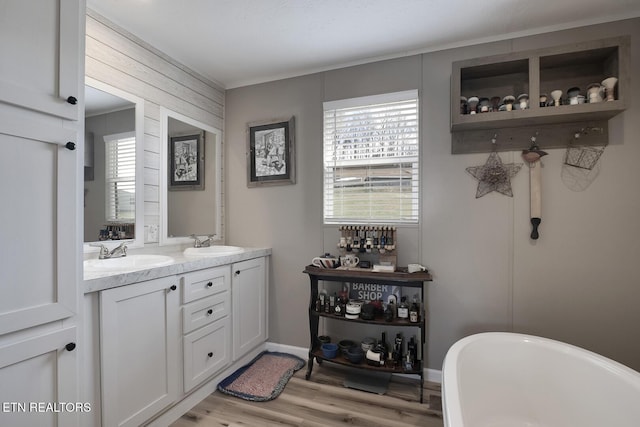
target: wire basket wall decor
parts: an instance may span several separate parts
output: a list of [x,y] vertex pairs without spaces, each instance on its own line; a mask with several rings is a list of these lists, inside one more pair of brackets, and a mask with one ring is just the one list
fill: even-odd
[[565,158],[565,164],[571,166],[591,170],[596,164],[604,151],[605,147],[600,148],[594,147],[582,147],[568,146]]

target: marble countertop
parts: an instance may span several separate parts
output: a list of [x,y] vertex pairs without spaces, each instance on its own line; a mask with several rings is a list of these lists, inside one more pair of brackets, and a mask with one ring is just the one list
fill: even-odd
[[210,257],[185,257],[182,248],[166,249],[162,248],[154,251],[144,250],[135,251],[135,253],[145,254],[159,254],[171,256],[175,261],[171,264],[164,266],[147,269],[123,272],[102,272],[98,273],[84,272],[84,294],[90,293],[162,277],[177,275],[207,268],[230,264],[249,259],[271,255],[271,248],[244,248],[243,252],[230,255]]

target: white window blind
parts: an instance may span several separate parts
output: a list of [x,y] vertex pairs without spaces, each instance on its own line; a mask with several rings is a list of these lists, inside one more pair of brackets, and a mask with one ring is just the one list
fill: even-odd
[[130,222],[135,219],[135,132],[128,132],[119,134],[104,136],[105,145],[106,209],[106,220],[112,222]]
[[418,95],[416,90],[369,97],[357,98],[324,103],[324,223],[356,223],[361,222],[418,223],[419,201],[419,150]]

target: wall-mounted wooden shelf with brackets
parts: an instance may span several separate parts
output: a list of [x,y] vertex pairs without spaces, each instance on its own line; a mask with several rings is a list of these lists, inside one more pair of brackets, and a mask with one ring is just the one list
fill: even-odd
[[[581,145],[606,145],[608,141],[608,120],[627,109],[630,84],[629,66],[630,37],[623,36],[562,46],[454,62],[452,70],[451,99],[452,154],[488,152],[493,149],[491,139],[498,134],[498,151],[528,149],[532,136],[536,135],[541,148],[565,148],[577,131],[582,133]],[[464,114],[461,108],[461,97],[498,97],[502,100],[507,95],[513,95],[516,99],[513,110],[470,114]],[[593,83],[599,83],[609,77],[616,77],[615,100],[588,103],[587,89]],[[540,106],[540,94],[546,94],[551,100],[551,92],[557,89],[563,90],[563,106]],[[573,105],[567,101],[567,90],[573,87],[580,87],[580,94],[587,97],[587,102]],[[522,93],[529,95],[529,106],[525,109],[519,109],[517,98]]]

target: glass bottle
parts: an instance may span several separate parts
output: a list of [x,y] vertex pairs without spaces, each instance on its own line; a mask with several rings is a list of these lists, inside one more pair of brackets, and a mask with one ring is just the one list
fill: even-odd
[[341,296],[338,296],[335,305],[334,310],[334,314],[338,316],[343,316],[344,314],[344,304]]
[[394,318],[394,312],[391,303],[388,303],[384,312],[384,320],[387,322],[392,322]]
[[393,353],[393,357],[394,365],[396,366],[400,366],[402,359],[403,338],[401,333],[397,333],[395,340],[395,345]]
[[409,306],[406,301],[406,297],[404,296],[402,297],[401,298],[401,302],[398,308],[398,318],[402,320],[408,320],[409,316]]
[[415,297],[414,297],[413,301],[409,310],[409,321],[412,323],[418,323],[419,319],[419,307]]

